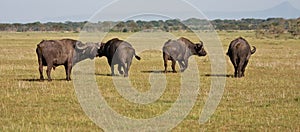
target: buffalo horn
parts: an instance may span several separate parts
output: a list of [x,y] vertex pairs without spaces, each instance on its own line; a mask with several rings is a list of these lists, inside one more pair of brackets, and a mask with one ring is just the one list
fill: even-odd
[[[89,46],[85,45],[84,45],[80,42],[76,42],[75,47],[77,48],[75,49],[83,50],[87,48]],[[84,46],[79,46],[80,44]]]

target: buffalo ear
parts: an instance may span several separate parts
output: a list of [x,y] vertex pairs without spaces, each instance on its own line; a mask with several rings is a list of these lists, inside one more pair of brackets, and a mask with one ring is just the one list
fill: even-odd
[[103,49],[106,43],[100,42],[102,43],[98,43],[99,45],[99,51],[102,47]]
[[100,49],[101,47],[101,43],[97,42],[99,43],[96,43],[97,49]]

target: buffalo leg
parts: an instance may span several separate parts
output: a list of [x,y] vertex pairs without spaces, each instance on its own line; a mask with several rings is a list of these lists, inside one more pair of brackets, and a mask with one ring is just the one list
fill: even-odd
[[185,64],[185,70],[188,66],[188,60],[187,58],[185,62],[184,60]]
[[242,71],[244,64],[245,61],[241,60],[240,60],[238,64],[237,71],[237,75],[239,78],[242,77]]
[[173,73],[176,73],[175,67],[176,63],[177,62],[173,59],[172,58],[172,63],[171,68],[172,66]]
[[111,69],[111,76],[112,76],[116,75],[114,73],[114,65],[112,63],[112,59],[108,59],[108,62]]
[[124,77],[128,77],[128,73],[131,65],[131,62],[127,62],[127,65],[124,64],[124,70],[125,72]]
[[43,73],[43,67],[42,63],[40,63],[39,68],[40,77],[40,81],[43,81],[44,80]]
[[68,79],[66,80],[70,81],[71,79],[70,75],[71,77],[72,66],[69,66],[68,69]]
[[242,77],[242,73],[241,72],[242,66],[238,66],[237,71],[237,76],[238,78]]
[[246,76],[244,75],[245,69],[248,63],[248,61],[247,59],[244,63],[244,64],[241,71],[242,71],[242,77]]
[[68,80],[68,67],[66,63],[64,66],[65,68],[66,80]]
[[[122,67],[119,63],[118,68],[118,70],[120,74],[121,74],[125,73],[122,71]],[[123,67],[124,71],[126,70],[124,69]]]
[[111,72],[111,76],[115,76],[114,69],[114,64],[110,64]]
[[167,71],[167,67],[168,55],[164,53],[163,54],[164,65],[165,69],[164,71],[166,74]]
[[230,59],[234,67],[234,71],[235,69],[234,73],[234,77],[237,77],[237,69],[238,71],[237,59],[233,57],[230,57]]
[[234,77],[237,77],[238,71],[238,67],[236,66],[234,66],[234,71],[235,69],[234,73]]
[[36,52],[38,56],[39,71],[40,75],[40,81],[43,81],[44,80],[43,73],[43,60],[41,51],[38,47],[36,50]]
[[72,80],[71,79],[70,75],[71,75],[72,66],[68,64],[65,65],[66,79],[68,81]]
[[183,71],[187,68],[185,68],[185,63],[184,65],[183,61],[178,61],[178,62],[180,66],[181,72],[185,72]]
[[48,78],[48,81],[52,81],[51,77],[50,73],[51,74],[52,65],[51,64],[47,66],[47,70],[46,70]]
[[166,74],[167,70],[167,61],[164,61],[164,67],[165,67],[164,71]]
[[186,70],[188,66],[188,60],[187,58],[184,62],[184,67],[182,71],[182,72]]
[[114,76],[115,76],[114,69],[114,65],[109,66],[111,67],[111,75]]

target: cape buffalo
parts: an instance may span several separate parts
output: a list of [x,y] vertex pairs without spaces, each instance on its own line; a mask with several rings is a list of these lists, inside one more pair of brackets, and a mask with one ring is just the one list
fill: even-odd
[[74,65],[78,62],[85,59],[89,58],[92,59],[98,55],[97,51],[100,47],[100,44],[96,43],[90,43],[84,44],[81,42],[76,40],[70,39],[63,39],[59,40],[42,40],[37,46],[36,51],[38,58],[39,67],[40,79],[41,81],[44,80],[43,73],[43,66],[47,66],[47,70],[48,81],[52,80],[50,75],[52,67],[55,71],[55,67],[56,67],[60,65],[64,65],[66,74],[66,80],[69,81],[71,80],[70,76],[72,67]]
[[189,57],[193,55],[204,56],[207,54],[205,50],[204,51],[203,43],[201,40],[200,43],[195,44],[193,43],[189,40],[183,37],[180,38],[176,40],[168,40],[164,45],[162,51],[163,49],[163,58],[164,62],[165,72],[167,72],[167,61],[170,60],[172,61],[172,69],[174,73],[176,72],[175,67],[176,62],[177,60],[179,64],[182,73],[188,66],[188,61]]
[[[114,76],[114,65],[118,64],[118,70],[120,74],[124,74],[124,78],[128,76],[128,71],[129,71],[133,56],[136,56],[134,57],[138,60],[142,59],[140,57],[136,55],[135,50],[132,46],[132,45],[125,41],[121,40],[120,40],[117,38],[113,38],[105,43],[101,43],[100,49],[98,51],[99,57],[106,56],[110,67],[111,67],[111,75]],[[121,69],[122,67],[124,71],[124,72]]]
[[244,38],[240,37],[232,41],[231,42],[229,46],[227,54],[230,58],[231,61],[233,65],[235,70],[234,75],[234,77],[243,77],[244,75],[245,69],[248,63],[250,56],[255,53],[256,49],[256,47],[255,46],[251,46],[253,47],[252,51],[249,44]]

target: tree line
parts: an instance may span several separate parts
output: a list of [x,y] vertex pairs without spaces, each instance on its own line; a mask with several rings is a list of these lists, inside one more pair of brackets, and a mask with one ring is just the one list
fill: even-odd
[[144,31],[148,32],[159,31],[164,31],[168,32],[179,31],[205,30],[213,30],[211,29],[220,30],[255,30],[257,35],[258,36],[271,34],[276,37],[282,34],[289,34],[295,37],[300,36],[300,18],[294,19],[273,18],[263,19],[256,19],[252,18],[237,20],[224,20],[218,19],[209,21],[203,19],[191,18],[186,20],[173,19],[169,20],[162,20],[144,21],[140,20],[134,21],[135,20],[121,21],[106,21],[94,23],[86,21],[82,22],[73,22],[69,21],[63,22],[52,22],[42,23],[38,22],[22,24],[20,23],[0,23],[0,31],[13,31],[17,32],[40,31],[68,31],[75,32],[86,31],[91,32],[95,31],[114,32],[135,32]]

